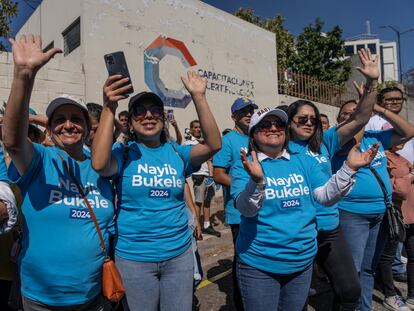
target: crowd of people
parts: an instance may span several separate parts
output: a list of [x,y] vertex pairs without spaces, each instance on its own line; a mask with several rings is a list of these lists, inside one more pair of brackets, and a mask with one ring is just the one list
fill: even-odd
[[[3,120],[0,159],[0,305],[2,310],[44,311],[49,310],[109,310],[114,307],[130,310],[192,310],[194,289],[202,274],[196,243],[205,234],[221,237],[210,220],[211,204],[218,184],[223,188],[225,221],[231,230],[234,247],[232,272],[233,300],[236,310],[302,310],[306,308],[313,272],[319,268],[325,273],[335,295],[331,310],[370,310],[375,280],[385,295],[384,306],[391,310],[414,310],[414,204],[413,197],[414,126],[399,115],[404,101],[403,92],[398,88],[385,88],[378,92],[379,62],[366,49],[359,52],[365,84],[356,86],[360,98],[345,102],[339,109],[336,125],[330,126],[329,119],[310,101],[298,100],[287,106],[263,108],[248,98],[237,98],[231,106],[229,117],[234,121],[234,128],[220,132],[206,98],[206,81],[192,70],[180,79],[192,98],[198,118],[191,122],[184,141],[176,121],[166,113],[163,101],[155,93],[142,91],[128,99],[128,110],[117,113],[118,101],[127,99],[131,85],[129,79],[120,75],[109,76],[103,85],[103,104],[87,103],[78,98],[62,94],[48,103],[45,115],[37,115],[30,106],[30,99],[37,72],[61,50],[54,48],[43,53],[39,36],[28,35],[11,42],[14,61],[14,74]],[[115,259],[126,293],[119,306],[111,305],[102,294],[102,265],[107,255]],[[407,253],[408,298],[402,298],[394,288],[392,266],[404,246]],[[389,202],[402,213],[406,228],[404,238],[399,241],[391,236],[388,216]],[[94,221],[95,216],[101,232],[107,253],[103,253]],[[84,192],[91,211],[87,207],[80,192]],[[189,185],[190,177],[193,185],[192,193]]]

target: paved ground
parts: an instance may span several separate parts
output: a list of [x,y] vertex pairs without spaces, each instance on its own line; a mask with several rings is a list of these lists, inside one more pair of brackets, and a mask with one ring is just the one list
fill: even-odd
[[[203,281],[200,288],[196,291],[195,300],[199,306],[193,310],[206,311],[230,311],[235,310],[232,301],[232,276],[228,272],[231,267],[233,256],[233,251],[231,231],[223,223],[224,221],[222,209],[221,197],[217,197],[212,205],[212,213],[215,224],[215,228],[222,233],[221,239],[211,236],[204,236],[204,240],[199,242],[199,251],[201,255],[204,277],[215,282]],[[332,299],[332,294],[329,284],[325,282],[319,282],[316,286],[318,294],[310,298],[308,310],[325,311],[329,311]],[[375,291],[373,298],[373,311],[387,310],[381,306],[383,296],[380,292]],[[394,283],[404,296],[406,295],[406,285],[401,283]]]

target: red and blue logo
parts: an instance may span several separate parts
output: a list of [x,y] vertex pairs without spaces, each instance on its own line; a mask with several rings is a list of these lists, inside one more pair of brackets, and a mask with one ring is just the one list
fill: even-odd
[[178,90],[174,90],[170,89],[165,85],[160,76],[159,65],[160,61],[167,55],[173,56],[179,58],[184,67],[188,68],[197,64],[185,45],[182,41],[167,37],[159,36],[144,50],[144,61],[145,81],[150,90],[160,96],[166,106],[184,108],[190,103],[191,99],[190,95],[184,90],[184,87]]

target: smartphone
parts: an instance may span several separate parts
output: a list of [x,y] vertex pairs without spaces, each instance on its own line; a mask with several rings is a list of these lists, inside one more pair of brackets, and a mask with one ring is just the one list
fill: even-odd
[[[114,75],[118,74],[129,78],[129,83],[131,83],[132,84],[130,76],[125,57],[123,51],[117,51],[119,52],[115,52],[104,55],[104,58],[107,69],[109,75]],[[132,94],[134,91],[132,86],[129,90],[124,93],[124,95]]]
[[167,119],[170,123],[173,119],[174,121],[174,110],[170,109],[168,109],[167,112]]

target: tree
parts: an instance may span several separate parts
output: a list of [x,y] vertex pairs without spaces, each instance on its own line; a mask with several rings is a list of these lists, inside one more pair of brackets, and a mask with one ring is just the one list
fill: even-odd
[[304,28],[304,31],[298,37],[296,43],[296,52],[291,63],[291,67],[294,71],[298,71],[318,78],[319,80],[333,82],[334,84],[341,85],[348,80],[351,72],[351,64],[349,60],[345,58],[344,42],[342,39],[342,29],[338,26],[333,27],[331,31],[323,34],[322,29],[324,24],[318,17],[314,23]]
[[[11,32],[11,26],[10,28],[11,20],[11,19],[17,15],[18,10],[17,6],[17,2],[14,2],[10,0],[0,0],[0,8],[1,12],[0,19],[0,36],[2,37],[6,37],[10,36]],[[4,45],[0,42],[0,51],[4,51],[6,50]]]
[[276,34],[276,46],[278,67],[282,68],[286,68],[289,66],[290,60],[294,52],[294,38],[292,34],[290,34],[288,30],[283,27],[284,17],[279,15],[274,17],[274,18],[262,20],[259,16],[254,15],[254,11],[250,8],[240,8],[233,14],[236,16],[246,21],[272,32]]

